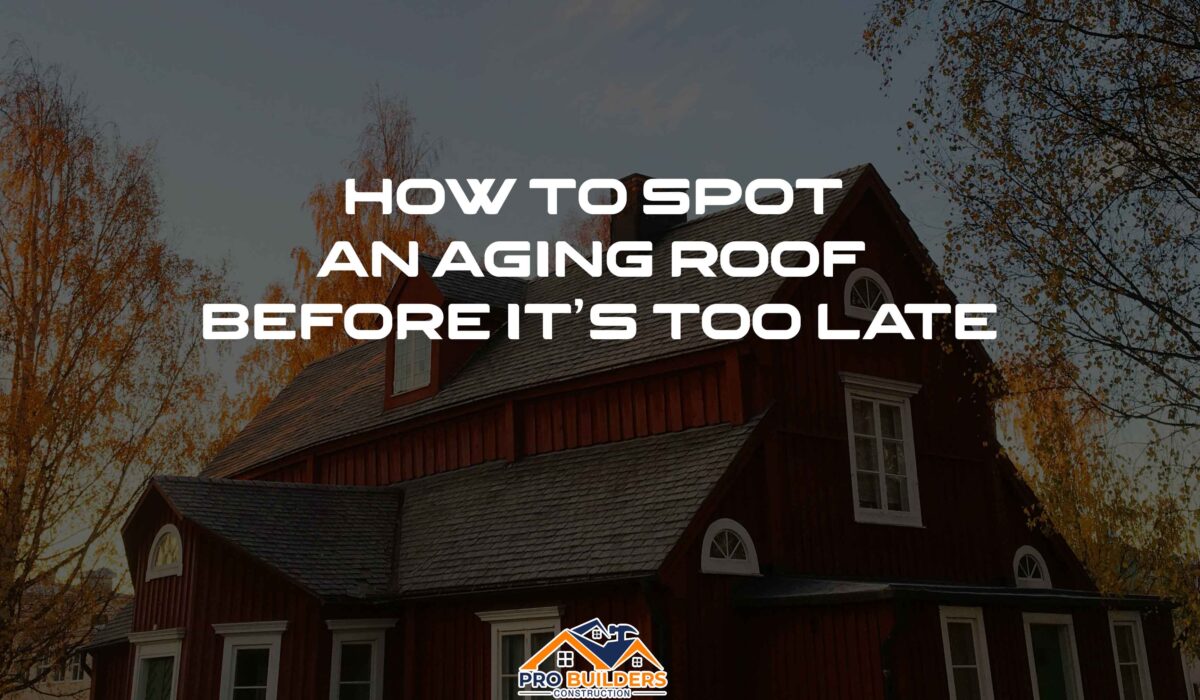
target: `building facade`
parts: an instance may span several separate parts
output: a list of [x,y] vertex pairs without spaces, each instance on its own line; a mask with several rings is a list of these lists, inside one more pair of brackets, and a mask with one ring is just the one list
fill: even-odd
[[[806,314],[826,303],[831,327],[865,329],[881,304],[951,302],[930,259],[873,167],[840,172],[843,189],[827,193],[823,217],[801,191],[790,214],[757,217],[741,207],[689,221],[620,214],[613,221],[614,240],[654,240],[655,270],[665,270],[671,241],[866,241],[857,270],[831,278],[713,277],[594,278],[581,273],[530,281],[421,274],[398,282],[388,303],[637,303],[639,335],[630,341],[593,341],[585,313],[560,317],[553,340],[540,340],[532,318],[517,341],[500,332],[488,341],[393,339],[365,343],[308,367],[209,464],[201,477],[155,479],[124,526],[124,545],[137,590],[127,627],[92,643],[97,700],[237,700],[243,698],[515,698],[521,665],[553,641],[544,664],[617,663],[667,670],[670,697],[1168,700],[1187,696],[1167,603],[1152,598],[1104,598],[1062,539],[1028,527],[1026,512],[1038,504],[999,450],[988,397],[976,378],[990,366],[977,343],[903,340],[817,341],[811,331],[789,341],[717,340],[691,332],[671,341],[666,319],[649,313],[655,303],[793,303]],[[640,641],[629,657],[588,656],[589,636]],[[640,178],[632,177],[629,211],[637,211]]]

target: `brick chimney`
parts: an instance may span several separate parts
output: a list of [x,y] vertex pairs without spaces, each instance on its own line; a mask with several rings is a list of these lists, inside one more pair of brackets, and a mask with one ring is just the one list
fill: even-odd
[[625,208],[611,217],[611,242],[639,240],[654,240],[670,227],[686,222],[687,214],[667,215],[661,214],[649,215],[642,212],[643,203],[642,198],[643,184],[650,178],[646,175],[635,173],[620,179],[626,188],[627,200]]

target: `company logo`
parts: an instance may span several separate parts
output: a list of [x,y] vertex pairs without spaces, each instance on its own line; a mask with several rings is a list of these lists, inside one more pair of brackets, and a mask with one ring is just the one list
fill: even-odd
[[519,667],[518,684],[520,696],[545,696],[557,698],[630,698],[636,696],[665,696],[668,681],[665,669],[642,640],[637,628],[628,624],[605,624],[597,617],[587,622],[560,632]]

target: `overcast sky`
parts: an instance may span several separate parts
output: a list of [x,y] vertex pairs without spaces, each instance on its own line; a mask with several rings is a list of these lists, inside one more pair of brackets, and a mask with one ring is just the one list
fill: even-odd
[[[443,142],[438,177],[617,177],[636,171],[663,177],[815,177],[869,160],[879,168],[934,255],[940,260],[944,204],[901,179],[910,159],[896,147],[924,57],[918,55],[887,94],[880,91],[880,70],[859,49],[870,2],[783,2],[776,4],[697,3],[684,10],[675,3],[638,0],[519,3],[281,3],[273,9],[247,9],[248,3],[114,3],[8,0],[0,6],[0,35],[23,41],[42,62],[63,64],[101,118],[116,124],[124,141],[156,143],[168,234],[187,254],[210,261],[229,260],[244,303],[253,303],[269,281],[291,279],[290,249],[315,240],[303,201],[316,182],[340,181],[362,125],[362,98],[373,83],[406,100],[425,131]],[[555,237],[561,224],[544,213],[544,200],[518,187],[501,217],[442,217],[437,223],[444,234],[473,241]]]

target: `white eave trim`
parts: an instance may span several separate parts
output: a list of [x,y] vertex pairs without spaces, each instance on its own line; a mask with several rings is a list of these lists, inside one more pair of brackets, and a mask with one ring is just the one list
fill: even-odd
[[285,631],[288,623],[285,619],[277,621],[244,622],[236,623],[217,623],[212,625],[215,632],[219,635],[225,636],[230,635],[259,634],[281,633]]
[[922,388],[920,384],[898,380],[890,379],[844,371],[839,373],[843,383],[851,386],[882,391],[909,396],[917,394]]
[[477,617],[482,621],[490,623],[528,620],[533,619],[556,619],[561,617],[561,608],[557,606],[501,610],[477,612]]
[[332,631],[384,630],[394,627],[398,621],[398,618],[371,618],[369,619],[339,619],[326,621],[327,628]]
[[129,633],[128,638],[129,642],[135,644],[149,644],[154,643],[180,640],[184,638],[185,632],[185,628],[180,627],[158,630],[153,630]]

